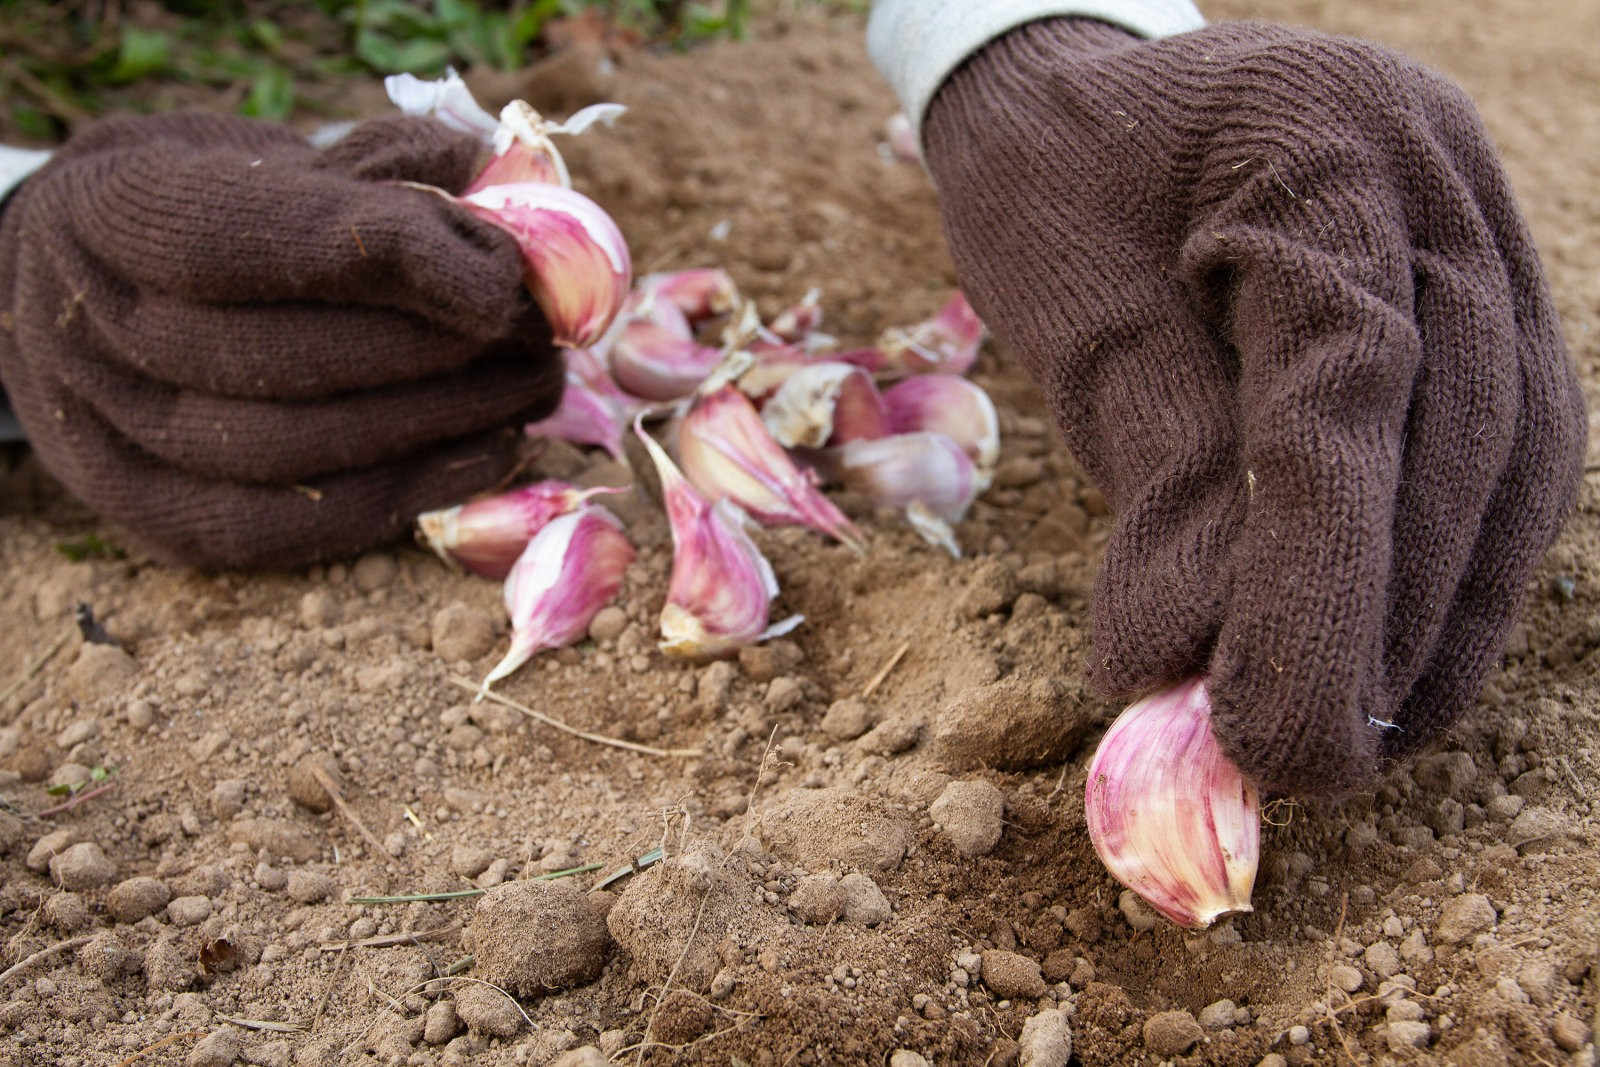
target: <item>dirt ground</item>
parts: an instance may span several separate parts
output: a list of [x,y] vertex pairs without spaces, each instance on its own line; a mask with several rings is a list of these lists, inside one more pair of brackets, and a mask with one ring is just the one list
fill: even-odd
[[[6,965],[48,954],[0,974],[0,1064],[552,1063],[883,1064],[1014,1062],[1029,1017],[1071,1027],[1074,1062],[1592,1064],[1600,971],[1600,833],[1600,433],[1593,433],[1580,509],[1538,574],[1502,670],[1453,734],[1371,795],[1271,809],[1253,913],[1192,937],[1126,904],[1089,849],[1082,811],[1083,768],[1111,708],[1081,690],[1087,595],[1111,518],[1049,429],[1036,394],[1004,351],[988,348],[974,374],[1000,406],[1005,444],[999,479],[958,530],[968,558],[952,561],[891,520],[857,511],[873,542],[865,559],[798,530],[760,534],[784,590],[774,615],[806,614],[792,636],[710,667],[665,661],[653,644],[671,553],[665,522],[643,497],[618,505],[641,552],[595,640],[535,660],[500,690],[545,717],[654,751],[626,750],[574,735],[463,690],[500,656],[506,628],[497,585],[454,573],[412,546],[283,577],[179,573],[135,558],[67,561],[54,546],[104,529],[24,462],[0,493],[0,790],[0,912]],[[931,313],[955,282],[926,179],[879,144],[894,103],[865,58],[858,18],[797,14],[758,23],[756,40],[674,56],[630,55],[611,73],[568,58],[498,87],[556,113],[601,98],[632,107],[617,131],[586,136],[568,155],[577,182],[615,213],[642,270],[720,263],[770,312],[819,285],[829,331],[852,344]],[[1600,409],[1600,7],[1488,0],[1426,14],[1392,0],[1225,2],[1207,14],[1284,20],[1382,40],[1453,74],[1479,100],[1539,239],[1592,410]],[[953,781],[990,783],[1004,800],[998,845],[969,857],[952,844],[997,828],[975,788],[929,808]],[[596,482],[626,473],[565,447],[546,454],[544,473]],[[86,778],[112,767],[111,785],[66,811],[47,785]],[[85,601],[123,648],[83,642],[71,619]],[[355,903],[348,898],[477,889],[493,892],[439,902]],[[671,859],[584,892],[662,846]],[[541,882],[534,876],[592,864],[599,869]]]

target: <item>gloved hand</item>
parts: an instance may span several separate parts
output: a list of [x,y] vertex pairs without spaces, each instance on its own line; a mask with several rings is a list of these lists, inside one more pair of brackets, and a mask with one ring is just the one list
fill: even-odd
[[961,280],[977,311],[1039,379],[1070,447],[1117,513],[1093,602],[1094,679],[1106,694],[1131,695],[1200,671],[1210,673],[1216,732],[1225,750],[1266,789],[1295,793],[1339,792],[1370,781],[1384,758],[1405,755],[1445,729],[1473,699],[1504,642],[1523,588],[1575,499],[1587,432],[1582,400],[1529,234],[1472,103],[1444,78],[1375,45],[1260,24],[1225,24],[1150,42],[1094,20],[1052,19],[1029,23],[991,42],[945,80],[924,116],[923,143]]
[[0,379],[43,464],[80,498],[162,559],[205,567],[286,567],[355,552],[402,533],[419,511],[455,502],[493,483],[511,468],[519,424],[552,411],[564,376],[547,325],[523,287],[520,254],[509,236],[434,195],[385,183],[398,178],[458,190],[470,180],[481,144],[427,119],[397,118],[368,122],[328,149],[315,150],[287,128],[224,116],[176,114],[102,121],[80,133],[17,191],[0,216]]

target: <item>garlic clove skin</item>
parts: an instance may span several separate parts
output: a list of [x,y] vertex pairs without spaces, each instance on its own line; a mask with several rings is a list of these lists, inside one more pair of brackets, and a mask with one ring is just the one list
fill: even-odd
[[804,366],[791,373],[761,409],[762,421],[777,442],[785,447],[821,448],[827,443],[881,437],[888,432],[889,421],[883,400],[869,375],[859,368],[845,363],[820,362]]
[[906,112],[900,111],[890,116],[885,125],[885,137],[887,146],[893,158],[899,161],[921,164],[922,157],[915,130]]
[[888,374],[912,374],[933,371],[958,375],[966,373],[975,362],[985,333],[983,325],[961,291],[957,290],[933,317],[913,326],[886,330],[879,339],[877,347],[883,354]]
[[626,487],[597,487],[583,490],[562,481],[546,480],[503,493],[478,498],[462,505],[423,513],[417,520],[420,536],[440,558],[491,579],[504,579],[532,537],[553,518],[577,509],[596,495],[626,492]]
[[583,637],[595,615],[615,596],[635,553],[615,515],[601,506],[587,505],[552,519],[533,537],[517,559],[505,581],[504,600],[513,628],[510,649],[482,681],[477,699],[481,699],[493,683],[515,671],[539,650],[564,647]]
[[943,433],[961,445],[976,465],[980,493],[990,485],[1000,454],[999,420],[991,398],[980,386],[966,378],[948,374],[922,374],[907,378],[883,391],[882,398],[887,417],[888,433],[895,434],[928,431]]
[[1223,753],[1212,732],[1210,703],[1204,678],[1193,678],[1127,707],[1105,734],[1090,764],[1085,799],[1087,826],[1096,852],[1113,875],[1177,925],[1202,929],[1227,914],[1252,911],[1250,899],[1259,859],[1260,815],[1257,789]]
[[668,301],[681,310],[690,321],[697,322],[717,315],[729,313],[739,306],[740,298],[738,289],[730,274],[719,268],[690,268],[684,270],[651,274],[640,280],[638,288],[641,293]]
[[457,201],[513,235],[523,255],[525,283],[547,318],[557,345],[572,349],[598,343],[625,300],[631,281],[631,261],[625,241],[613,220],[589,198],[561,186],[534,181],[486,187]]
[[385,89],[392,103],[407,115],[430,117],[454,130],[479,136],[487,143],[492,142],[500,125],[493,116],[479,105],[461,77],[453,68],[448,68],[446,76],[433,80],[420,79],[408,73],[395,74],[384,78]]
[[662,652],[675,658],[702,659],[720,656],[766,637],[771,600],[778,594],[778,584],[771,565],[746,532],[744,514],[727,498],[711,503],[694,488],[655,440],[635,421],[634,432],[643,443],[657,470],[674,543],[673,567],[666,600],[660,618]]
[[581,110],[562,123],[550,122],[523,100],[515,100],[503,107],[493,138],[494,156],[462,194],[469,195],[490,186],[523,182],[542,182],[571,188],[570,174],[560,153],[549,136],[556,133],[580,134],[596,122],[612,123],[626,109],[621,105],[608,103],[592,105]]
[[979,479],[974,465],[960,444],[942,433],[918,432],[848,442],[816,453],[818,467],[832,479],[882,505],[901,508],[914,529],[928,542],[960,557],[959,546],[951,526],[962,519],[979,491]]
[[799,344],[820,329],[823,314],[820,304],[821,289],[813,286],[805,295],[800,302],[782,311],[767,324],[767,330],[780,341],[791,344]]
[[833,536],[857,552],[865,551],[861,532],[817,489],[813,478],[802,472],[767,430],[751,402],[732,385],[725,385],[697,397],[678,427],[678,455],[683,470],[695,487],[712,499],[730,498],[762,523],[806,525]]

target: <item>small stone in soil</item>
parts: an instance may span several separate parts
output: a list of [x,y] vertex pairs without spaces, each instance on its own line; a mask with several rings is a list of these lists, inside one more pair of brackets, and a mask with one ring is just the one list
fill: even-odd
[[996,997],[1003,999],[1036,999],[1044,995],[1047,989],[1037,962],[1017,953],[996,949],[983,951],[981,972],[983,982]]
[[1071,1055],[1072,1037],[1069,1020],[1064,1010],[1052,1008],[1038,1013],[1025,1020],[1020,1037],[1020,1063],[1029,1067],[1066,1067]]
[[1435,927],[1435,935],[1438,940],[1447,944],[1453,944],[1468,940],[1475,934],[1492,929],[1498,918],[1493,906],[1486,895],[1474,893],[1458,896],[1445,904]]
[[433,649],[439,657],[449,663],[476,660],[489,652],[496,643],[494,619],[489,613],[455,600],[434,613],[430,627]]
[[106,900],[107,911],[116,920],[123,923],[134,923],[166,907],[172,895],[167,885],[157,878],[146,876],[136,876],[117,884],[109,893]]
[[968,857],[986,854],[996,846],[1003,832],[1004,799],[999,789],[986,780],[951,782],[929,808],[929,814],[959,852]]
[[299,869],[289,872],[286,881],[286,889],[290,898],[301,904],[310,904],[319,902],[325,899],[334,891],[334,880],[325,873]]
[[69,847],[51,860],[49,866],[52,877],[63,889],[74,890],[99,888],[112,882],[116,875],[116,868],[97,843],[83,842]]
[[602,970],[611,939],[604,918],[593,908],[583,892],[566,881],[515,881],[490,889],[478,902],[462,939],[476,956],[475,974],[515,995],[531,996],[592,981]]
[[840,885],[844,895],[843,915],[846,920],[853,923],[871,926],[888,920],[893,912],[889,903],[877,884],[865,874],[854,872],[841,879]]
[[1184,1053],[1202,1038],[1203,1032],[1195,1018],[1188,1011],[1174,1010],[1154,1014],[1145,1021],[1142,1032],[1145,1046],[1159,1056],[1176,1056]]
[[456,1009],[459,1018],[472,1032],[491,1037],[509,1038],[516,1035],[522,1028],[525,1021],[517,1003],[498,989],[474,983],[461,986],[455,991]]

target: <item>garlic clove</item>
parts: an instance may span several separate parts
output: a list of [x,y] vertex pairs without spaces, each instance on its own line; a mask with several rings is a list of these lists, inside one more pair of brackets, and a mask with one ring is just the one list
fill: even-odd
[[1123,711],[1102,739],[1089,767],[1085,798],[1087,826],[1096,852],[1113,875],[1172,921],[1187,928],[1203,928],[1224,915],[1252,910],[1250,899],[1259,858],[1260,815],[1257,790],[1222,751],[1212,732],[1209,699],[1204,678],[1194,678],[1139,701]]
[[698,396],[679,425],[678,452],[682,468],[695,487],[713,499],[730,498],[762,523],[807,525],[832,536],[859,552],[865,550],[861,532],[817,489],[813,478],[802,472],[769,433],[749,399],[729,384]]
[[622,391],[590,348],[566,349],[566,371],[564,392],[557,410],[545,419],[525,425],[524,430],[529,436],[557,438],[578,444],[600,446],[618,460],[623,459],[622,444],[623,428],[639,410],[646,406],[645,402]]
[[599,120],[611,124],[626,108],[617,104],[597,104],[584,108],[563,123],[549,122],[523,100],[513,100],[503,108],[493,139],[494,155],[462,195],[469,195],[490,186],[523,182],[543,182],[571,188],[570,175],[563,158],[549,136],[555,133],[579,134]]
[[641,292],[670,302],[679,309],[693,322],[733,311],[739,304],[739,292],[730,274],[719,268],[691,268],[684,270],[651,274],[640,280],[638,288]]
[[628,487],[600,487],[581,489],[561,481],[545,480],[507,492],[478,498],[462,505],[423,513],[417,521],[421,537],[440,558],[483,576],[495,579],[505,578],[531,538],[553,518],[575,510],[596,495],[626,492]]
[[797,346],[784,344],[753,344],[744,350],[750,355],[750,364],[736,379],[737,388],[755,403],[764,403],[797,371],[816,362],[813,357]]
[[992,400],[982,388],[968,379],[950,374],[921,374],[907,378],[883,391],[882,398],[887,416],[888,432],[894,434],[928,431],[943,433],[962,446],[977,467],[980,493],[990,484],[1000,453],[999,420]]
[[[779,591],[773,568],[746,532],[744,513],[728,498],[711,503],[695,489],[658,444],[635,421],[634,430],[653,461],[658,474],[674,543],[673,567],[666,600],[660,618],[663,652],[671,657],[696,659],[716,657],[768,636],[770,603]],[[800,620],[792,617],[784,622],[791,628]]]
[[504,601],[513,626],[510,649],[482,681],[477,699],[481,699],[493,683],[515,671],[539,650],[564,647],[583,637],[597,612],[615,596],[635,553],[615,515],[601,506],[587,505],[552,519],[534,536],[513,565],[504,585]]
[[984,335],[984,327],[962,292],[958,289],[933,317],[913,326],[886,330],[879,339],[877,347],[883,354],[887,373],[919,373],[934,371],[952,374],[964,374],[975,363]]
[[819,467],[834,480],[880,504],[905,509],[909,521],[924,539],[959,556],[960,552],[950,525],[961,520],[979,491],[975,465],[957,442],[941,433],[927,431],[846,442],[816,454]]
[[922,157],[915,130],[905,112],[901,111],[893,114],[885,123],[885,137],[887,146],[893,158],[902,162],[921,163]]
[[613,220],[591,199],[561,186],[536,181],[487,187],[458,199],[464,206],[509,232],[517,241],[523,255],[525,282],[552,328],[555,344],[565,347],[583,347],[599,341],[626,298],[631,280],[631,262],[626,243]]
[[776,441],[786,447],[820,448],[828,443],[885,436],[889,424],[883,400],[869,375],[858,367],[836,362],[818,362],[799,368],[789,375],[761,409],[762,420]]
[[724,353],[720,349],[700,344],[694,337],[688,318],[682,310],[667,299],[647,297],[646,303],[616,335],[609,352],[611,373],[620,386],[636,396],[655,401],[674,400],[689,395],[722,360]]

